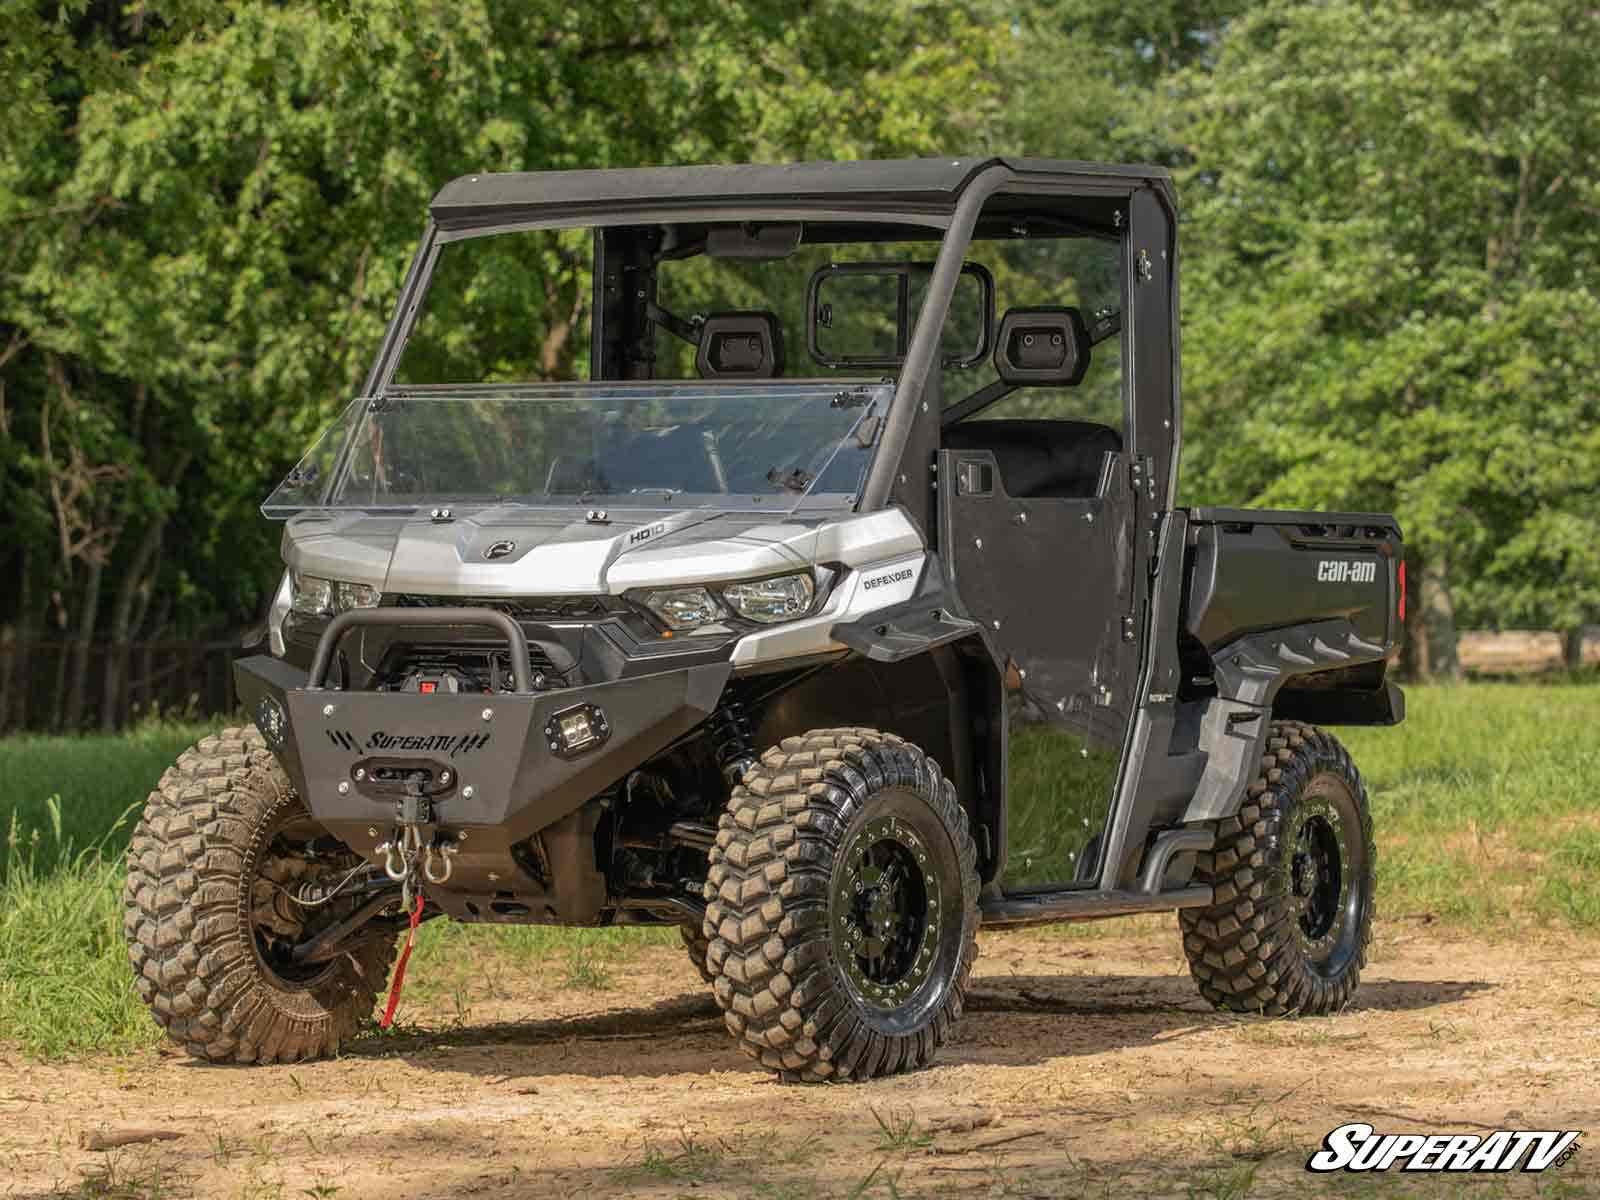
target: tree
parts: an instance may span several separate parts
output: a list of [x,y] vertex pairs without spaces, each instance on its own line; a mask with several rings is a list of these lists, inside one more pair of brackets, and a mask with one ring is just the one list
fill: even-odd
[[[255,622],[276,575],[275,534],[254,507],[358,386],[397,294],[429,197],[444,180],[473,171],[943,152],[946,143],[988,144],[1012,41],[987,6],[926,5],[909,0],[825,0],[793,12],[754,0],[619,6],[473,0],[362,0],[339,8],[311,3],[64,3],[0,0],[7,36],[0,67],[10,110],[0,136],[0,491],[12,520],[0,567],[20,572],[21,590],[0,601],[0,619],[25,640],[49,621],[74,644],[63,663],[58,724],[76,728],[88,713],[88,648],[106,636],[119,646],[97,707],[108,724],[127,642],[157,629],[240,631]],[[560,261],[524,327],[548,346],[551,369],[571,355],[587,262]]]
[[1600,395],[1593,381],[1600,358],[1593,335],[1600,308],[1593,284],[1600,225],[1600,63],[1590,51],[1600,12],[1566,0],[1520,0],[1485,7],[1406,2],[1378,13],[1352,0],[1315,4],[1278,0],[1252,8],[1229,26],[1213,69],[1187,75],[1185,341],[1189,499],[1398,511],[1406,533],[1423,672],[1454,673],[1454,620],[1573,628],[1600,607]]

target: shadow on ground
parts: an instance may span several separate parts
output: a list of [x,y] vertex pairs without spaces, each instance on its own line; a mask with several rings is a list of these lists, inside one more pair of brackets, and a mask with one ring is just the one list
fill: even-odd
[[[646,1077],[709,1070],[762,1072],[727,1038],[718,1006],[708,994],[686,994],[646,1006],[613,1009],[569,1017],[374,1034],[349,1043],[343,1055],[353,1058],[401,1057],[418,1066],[499,1076],[577,1075]],[[939,1059],[946,1066],[968,1061],[1017,1066],[1144,1045],[1257,1018],[1215,1011],[1195,994],[1187,976],[1018,976],[980,978],[972,987],[958,1042]],[[1452,1004],[1495,985],[1482,981],[1413,981],[1384,979],[1364,984],[1352,1011],[1405,1012]],[[495,1054],[455,1053],[493,1047]]]

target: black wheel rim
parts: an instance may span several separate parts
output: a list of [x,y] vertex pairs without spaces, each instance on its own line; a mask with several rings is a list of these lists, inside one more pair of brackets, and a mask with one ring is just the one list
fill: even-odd
[[896,815],[866,821],[853,832],[842,849],[834,876],[831,933],[835,956],[856,998],[868,1008],[883,1013],[893,1012],[912,1000],[936,973],[944,899],[938,875],[930,869],[930,851],[918,832]]
[[349,915],[355,903],[341,898],[309,908],[294,901],[308,885],[334,886],[359,861],[349,854],[317,856],[310,849],[320,832],[312,823],[290,815],[257,844],[261,847],[248,865],[250,884],[249,922],[252,945],[260,966],[283,991],[311,989],[338,966],[338,960],[304,963],[293,960],[294,948]]
[[1365,854],[1352,798],[1341,785],[1310,789],[1295,813],[1287,845],[1287,890],[1295,934],[1307,963],[1327,973],[1337,973],[1351,956],[1360,930],[1360,907],[1364,900]]

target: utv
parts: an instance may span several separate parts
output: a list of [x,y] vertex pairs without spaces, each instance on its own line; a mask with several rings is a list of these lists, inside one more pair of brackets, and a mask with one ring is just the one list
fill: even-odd
[[418,921],[676,926],[742,1049],[788,1080],[860,1080],[926,1065],[961,1015],[980,925],[1013,926],[1176,909],[1194,978],[1210,1003],[1240,1012],[1324,1014],[1351,1000],[1371,935],[1374,875],[1372,823],[1360,774],[1324,725],[1398,723],[1404,699],[1387,675],[1400,633],[1405,588],[1399,528],[1389,515],[1175,507],[1180,434],[1175,190],[1162,170],[1060,161],[945,159],[469,176],[441,190],[365,387],[263,507],[282,520],[285,573],[270,610],[270,652],[236,664],[237,691],[253,725],[203,740],[162,777],[131,843],[125,925],[139,991],[173,1039],[206,1060],[268,1062],[330,1053],[371,1014],[402,935]]

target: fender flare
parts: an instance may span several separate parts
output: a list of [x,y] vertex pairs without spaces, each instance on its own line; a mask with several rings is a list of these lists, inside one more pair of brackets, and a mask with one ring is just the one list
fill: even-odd
[[[1236,813],[1258,768],[1272,719],[1272,707],[1280,689],[1289,678],[1383,660],[1394,647],[1363,639],[1349,620],[1339,618],[1307,623],[1245,635],[1218,649],[1212,662],[1217,695],[1206,702],[1202,715],[1199,748],[1207,753],[1206,766],[1183,817],[1184,823],[1220,820]],[[1390,682],[1381,690],[1391,719],[1397,721],[1404,711],[1403,694]]]

